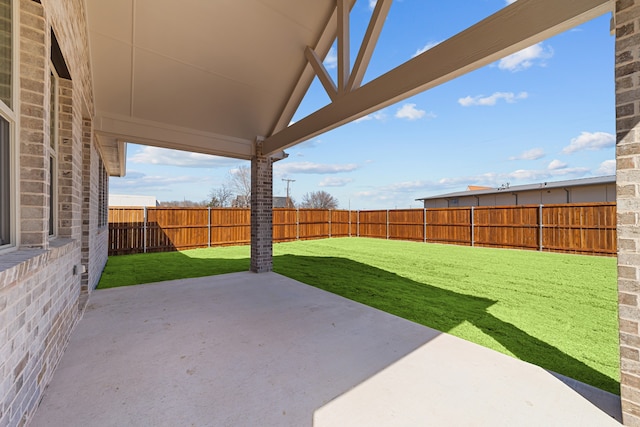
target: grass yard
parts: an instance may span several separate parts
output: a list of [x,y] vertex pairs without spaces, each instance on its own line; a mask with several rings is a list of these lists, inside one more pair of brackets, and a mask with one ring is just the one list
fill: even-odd
[[[449,333],[617,394],[619,390],[619,365],[616,266],[615,258],[441,245],[359,238],[342,238],[274,244],[274,271],[294,279],[430,327]],[[110,257],[98,287],[104,288],[249,270],[249,248],[245,246],[193,250],[178,252]]]

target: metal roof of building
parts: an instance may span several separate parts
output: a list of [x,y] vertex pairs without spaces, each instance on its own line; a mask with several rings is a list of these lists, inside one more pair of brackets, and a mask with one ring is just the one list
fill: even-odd
[[604,176],[578,179],[549,182],[543,182],[539,183],[513,186],[506,186],[484,190],[462,191],[437,195],[416,199],[420,201],[445,198],[450,198],[481,195],[494,194],[506,192],[510,193],[546,189],[570,187],[589,185],[608,184],[612,184],[616,182],[615,175]]

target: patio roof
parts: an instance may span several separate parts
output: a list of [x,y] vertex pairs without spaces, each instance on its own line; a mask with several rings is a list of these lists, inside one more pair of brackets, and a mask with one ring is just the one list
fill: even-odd
[[[124,142],[131,142],[250,160],[257,140],[264,140],[263,153],[278,156],[284,149],[331,129],[452,79],[612,10],[610,0],[520,0],[419,56],[362,86],[361,80],[392,0],[379,0],[353,68],[349,63],[349,12],[356,0],[245,0],[241,1],[163,0],[86,0],[95,104],[94,128],[111,175],[124,175]],[[329,105],[290,126],[290,121],[316,74],[333,100]],[[321,63],[337,36],[338,40],[338,82],[330,81]]]
[[[321,57],[325,57],[336,35],[336,0],[291,1],[285,0],[202,1],[198,0],[120,0],[114,1],[86,0],[96,109],[95,130],[101,145],[114,147],[119,142],[132,142],[218,155],[249,159],[256,136],[269,135],[274,131],[300,79],[306,91],[313,77],[304,54],[306,46],[313,46]],[[283,121],[286,127],[294,111],[288,111]],[[347,7],[351,7],[356,0],[347,0]]]

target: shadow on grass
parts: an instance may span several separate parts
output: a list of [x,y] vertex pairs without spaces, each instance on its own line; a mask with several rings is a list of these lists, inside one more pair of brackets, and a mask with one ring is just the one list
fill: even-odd
[[[528,334],[510,323],[494,317],[487,309],[498,301],[455,292],[405,278],[384,270],[343,258],[281,255],[274,257],[274,271],[278,273],[307,284],[345,297],[409,320],[442,331],[447,332],[467,321],[498,342],[520,359],[613,393],[619,394],[619,383],[555,347]],[[110,257],[98,288],[106,288],[238,272],[249,270],[249,258],[194,258],[179,252],[133,255],[118,257]]]
[[486,310],[497,302],[489,299],[458,293],[408,279],[378,268],[343,258],[283,255],[274,257],[274,271],[296,280],[441,331],[447,332],[464,322],[470,323],[494,339],[520,359],[615,394],[619,394],[619,383],[555,347],[527,333],[510,323],[493,316]]
[[210,276],[250,270],[250,258],[223,258],[219,257],[205,258],[199,258],[186,255],[182,252],[163,252],[109,257],[107,264],[103,272],[97,289],[102,289],[180,279]]

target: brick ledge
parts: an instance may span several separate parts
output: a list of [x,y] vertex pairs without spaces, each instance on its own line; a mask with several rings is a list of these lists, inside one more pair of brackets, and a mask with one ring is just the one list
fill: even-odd
[[79,244],[78,240],[72,239],[55,239],[50,241],[49,249],[19,249],[0,256],[0,291],[4,290],[12,286],[20,280],[45,266],[52,261],[68,254]]

